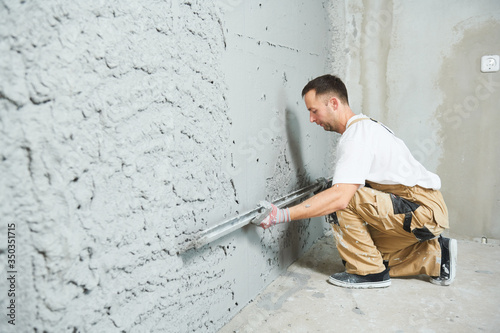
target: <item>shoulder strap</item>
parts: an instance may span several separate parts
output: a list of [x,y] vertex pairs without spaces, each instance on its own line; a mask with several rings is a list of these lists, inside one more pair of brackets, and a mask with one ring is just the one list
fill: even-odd
[[394,135],[394,132],[386,126],[378,121],[372,118],[369,119],[373,121],[376,123],[377,123],[383,127],[392,134]]
[[358,119],[357,119],[351,122],[346,128],[346,129],[348,128],[355,123],[360,122],[358,121],[369,120],[372,118],[360,118]]
[[376,120],[372,118],[360,118],[351,122],[346,128],[346,129],[348,128],[355,123],[364,120],[370,120],[376,123],[377,123],[383,127],[392,134],[395,134],[390,129],[383,124]]

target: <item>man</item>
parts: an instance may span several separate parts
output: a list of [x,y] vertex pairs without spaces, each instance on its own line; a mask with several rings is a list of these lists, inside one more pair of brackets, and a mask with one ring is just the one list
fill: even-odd
[[377,288],[390,286],[390,277],[427,274],[433,284],[448,285],[454,280],[456,272],[457,241],[440,236],[441,232],[449,227],[447,208],[440,192],[441,182],[437,175],[426,170],[411,154],[406,145],[385,126],[361,114],[355,115],[349,106],[347,90],[343,82],[335,76],[325,75],[312,80],[303,88],[302,95],[310,115],[310,121],[322,126],[326,131],[333,131],[341,134],[337,149],[337,162],[331,187],[319,193],[298,205],[282,210],[273,205],[270,214],[259,224],[265,229],[275,224],[327,215],[327,221],[332,225],[337,247],[345,265],[345,272],[333,274],[328,281],[334,285],[350,288]]

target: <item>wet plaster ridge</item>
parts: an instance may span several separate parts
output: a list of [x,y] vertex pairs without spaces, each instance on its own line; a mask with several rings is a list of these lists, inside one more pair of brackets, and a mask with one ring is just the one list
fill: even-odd
[[[149,9],[112,3],[98,9],[77,4],[40,8],[31,4],[9,5],[7,24],[13,28],[2,44],[11,43],[13,64],[24,63],[27,75],[15,74],[20,66],[2,67],[2,75],[16,83],[12,86],[2,85],[2,147],[12,147],[2,153],[2,174],[13,176],[4,181],[11,206],[2,205],[2,212],[6,219],[20,223],[19,243],[23,245],[22,292],[17,301],[26,305],[19,313],[19,326],[36,331],[53,330],[97,331],[151,329],[177,327],[215,327],[228,311],[208,310],[193,318],[188,310],[198,303],[210,310],[210,304],[233,304],[232,281],[227,279],[223,262],[230,245],[204,251],[186,263],[175,255],[175,243],[184,241],[189,234],[206,226],[208,213],[233,195],[229,180],[217,171],[217,161],[223,157],[228,123],[223,95],[218,92],[225,84],[216,70],[217,59],[223,50],[222,37],[205,32],[220,30],[219,14],[215,8],[198,3],[180,4],[179,12],[187,19],[185,23],[166,20]],[[181,53],[196,42],[199,53],[191,53],[192,64],[183,67]],[[200,136],[194,128],[219,128],[211,135]],[[18,16],[26,17],[31,24],[22,29],[14,22]],[[67,43],[62,31],[74,32],[75,43]],[[118,29],[129,26],[135,34],[125,37]],[[199,159],[212,163],[213,168],[197,167]],[[178,48],[162,51],[162,45],[178,44]],[[184,85],[179,78],[188,75],[190,82]],[[157,13],[169,12],[158,3]],[[178,79],[174,87],[167,78]],[[65,59],[54,57],[60,50]],[[166,59],[157,58],[159,53],[167,54]],[[34,40],[31,46],[19,41]],[[186,151],[196,155],[198,159],[187,156]],[[177,168],[188,171],[172,173]],[[174,320],[165,324],[164,317]],[[206,117],[197,117],[201,111]]]

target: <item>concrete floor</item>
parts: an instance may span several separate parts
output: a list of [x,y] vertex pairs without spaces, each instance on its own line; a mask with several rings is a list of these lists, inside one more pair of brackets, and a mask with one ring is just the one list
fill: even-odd
[[344,271],[333,238],[327,237],[317,242],[306,255],[289,267],[286,273],[275,280],[252,302],[233,318],[220,332],[397,332],[500,332],[500,245],[498,241],[482,244],[478,241],[458,240],[458,267],[456,281],[449,287],[437,286],[428,282],[428,277],[420,276],[409,278],[392,278],[392,284],[389,288],[381,289],[355,290],[336,287],[325,282],[332,273]]

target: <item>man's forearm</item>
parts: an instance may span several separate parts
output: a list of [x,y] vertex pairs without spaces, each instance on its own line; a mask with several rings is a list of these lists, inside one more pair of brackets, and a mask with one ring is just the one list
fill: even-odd
[[359,187],[359,184],[337,184],[332,187],[319,193],[303,202],[289,209],[291,220],[298,220],[322,216],[327,215],[336,211],[341,210],[346,208],[349,202]]

